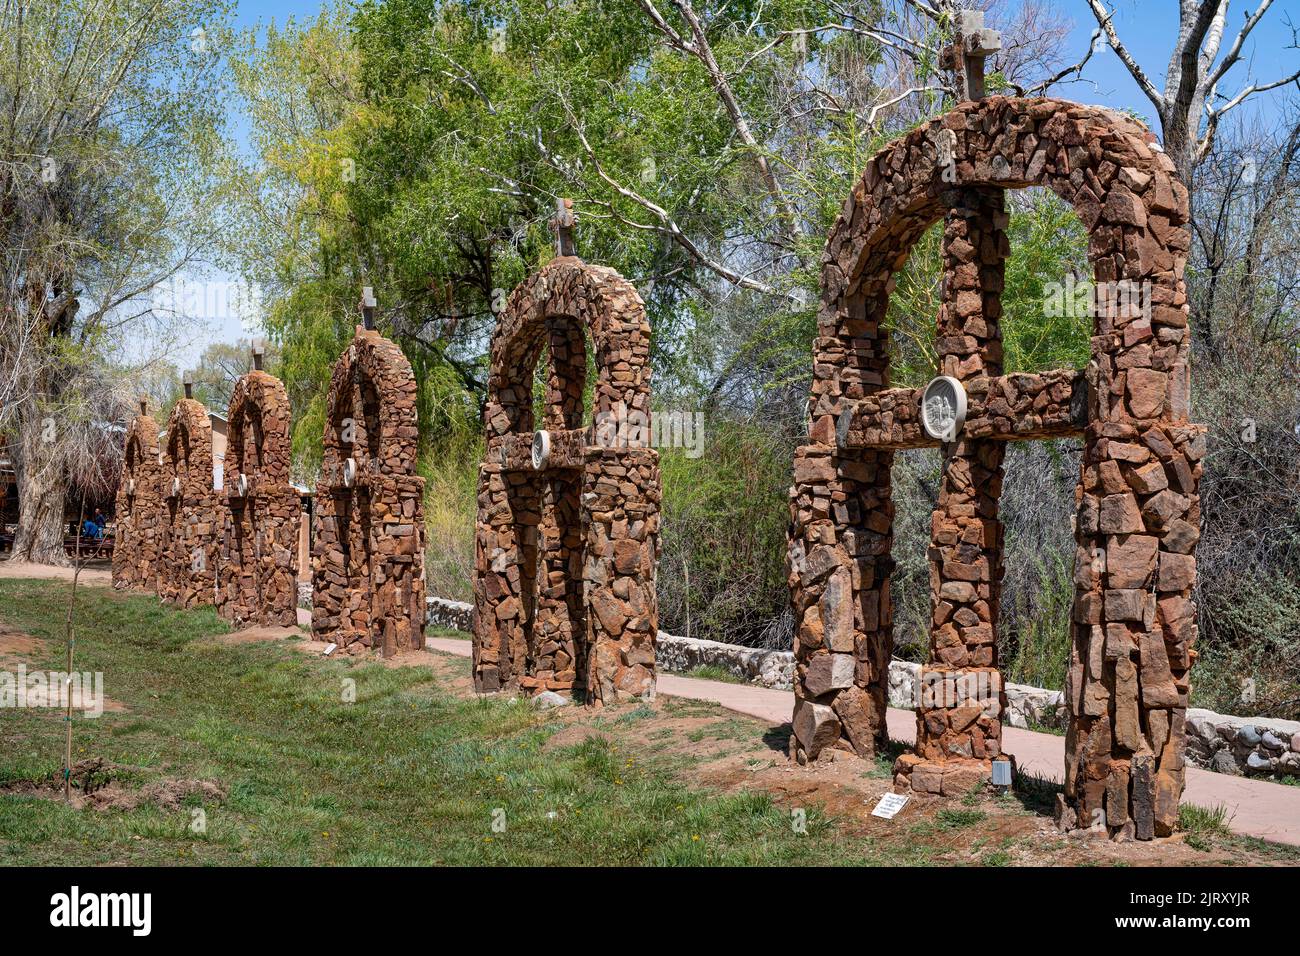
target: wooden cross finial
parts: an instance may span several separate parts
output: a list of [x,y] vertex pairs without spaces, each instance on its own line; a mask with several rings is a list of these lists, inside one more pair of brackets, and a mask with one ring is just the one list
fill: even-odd
[[980,10],[958,10],[955,17],[955,33],[953,43],[945,52],[944,65],[954,73],[957,101],[978,100],[985,96],[984,76],[985,58],[1001,50],[1001,39],[998,31],[984,27],[984,13]]
[[254,342],[251,349],[252,359],[254,370],[263,370],[264,346],[261,342]]
[[551,226],[556,238],[556,256],[574,256],[576,252],[573,234],[573,229],[576,221],[572,210],[573,204],[571,199],[563,198],[557,198],[555,217],[551,221]]
[[374,317],[374,313],[377,306],[377,301],[374,295],[373,287],[367,286],[362,289],[362,295],[360,306],[362,313],[364,329],[375,330]]
[[193,399],[193,394],[192,393],[194,381],[192,372],[186,372],[183,379],[184,395],[186,399]]

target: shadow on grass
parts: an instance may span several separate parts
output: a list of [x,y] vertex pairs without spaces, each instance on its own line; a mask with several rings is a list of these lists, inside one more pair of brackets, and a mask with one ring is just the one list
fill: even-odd
[[1063,792],[1063,784],[1017,770],[1011,794],[1026,810],[1037,814],[1051,816],[1054,810],[1056,795]]
[[792,726],[789,722],[778,726],[770,726],[764,731],[762,739],[765,745],[770,749],[788,756],[790,740],[792,733]]

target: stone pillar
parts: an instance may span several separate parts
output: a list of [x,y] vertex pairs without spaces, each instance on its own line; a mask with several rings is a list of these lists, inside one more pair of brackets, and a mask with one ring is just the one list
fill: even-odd
[[[653,695],[657,607],[655,594],[660,496],[658,454],[650,447],[649,326],[636,290],[614,272],[563,253],[513,291],[494,336],[488,398],[484,414],[487,443],[479,475],[476,544],[473,673],[477,691],[579,691],[592,705],[612,702],[621,694],[642,697]],[[549,359],[542,434],[534,434],[533,384],[537,362],[545,350]],[[593,424],[583,428],[588,329],[597,366],[592,400]],[[571,240],[569,218],[562,214],[555,224],[562,247]]]
[[526,676],[528,654],[526,622],[532,619],[534,603],[533,583],[536,577],[536,530],[541,520],[540,501],[528,476],[518,471],[509,471],[502,464],[485,461],[480,467],[477,526],[473,664],[475,688],[479,693],[519,690],[521,677]]
[[655,684],[655,641],[658,629],[656,583],[659,543],[660,478],[657,452],[649,448],[614,449],[600,448],[587,451],[583,499],[589,510],[583,577],[588,600],[587,629],[587,692],[589,704],[612,702],[621,694],[637,697],[653,697]]
[[[988,772],[991,759],[1002,756],[1001,735],[1005,697],[998,662],[997,632],[1001,581],[1003,530],[998,514],[1006,442],[959,435],[956,441],[942,447],[944,461],[938,500],[931,521],[930,571],[931,611],[929,663],[920,670],[916,753],[898,761],[899,785],[925,792],[959,793]],[[1009,245],[1005,232],[1008,221],[1001,189],[954,189],[943,235],[944,279],[937,340],[941,373],[966,384],[1002,374],[1001,311],[1000,297]]]
[[298,538],[301,526],[301,498],[289,482],[291,459],[290,408],[286,390],[279,380],[261,370],[260,365],[237,381],[227,412],[229,431],[225,463],[222,544],[217,580],[217,612],[240,626],[252,624],[291,626],[297,622],[296,578],[298,562]]
[[411,367],[398,346],[371,329],[359,328],[351,345],[335,366],[329,391],[320,480],[317,485],[315,533],[313,537],[313,640],[335,643],[349,655],[377,649],[385,656],[422,648],[425,617],[423,479],[415,474],[418,428],[416,413],[417,390]]
[[223,506],[213,489],[214,480],[210,422],[205,408],[197,401],[185,397],[176,404],[168,423],[164,460],[161,470],[162,500],[159,517],[163,528],[163,542],[160,548],[159,595],[163,601],[184,608],[213,605],[215,600],[218,531],[225,524],[221,514]]
[[835,746],[870,758],[887,746],[888,665],[893,650],[890,586],[894,507],[891,495],[892,450],[838,447],[838,420],[858,400],[887,386],[889,356],[887,333],[881,323],[888,305],[887,278],[867,283],[858,293],[823,304],[814,351],[814,367],[825,372],[816,376],[809,402],[809,442],[795,452],[788,565],[796,627],[794,646],[796,664],[792,756],[801,762],[817,759],[824,749]]
[[[1064,826],[1096,827],[1101,832],[1144,839],[1173,833],[1184,780],[1185,717],[1190,695],[1190,669],[1196,657],[1195,550],[1200,528],[1199,480],[1206,448],[1204,426],[1141,419],[1165,406],[1170,375],[1131,365],[1120,395],[1097,395],[1097,401],[1112,402],[1111,411],[1126,409],[1129,421],[1097,421],[1089,427],[1080,483],[1073,636],[1066,697],[1071,718],[1067,733],[1065,799],[1058,809]],[[1102,361],[1126,361],[1123,357],[1107,356]]]
[[116,529],[112,565],[112,581],[115,588],[142,588],[157,593],[160,557],[161,469],[158,458],[158,426],[152,417],[142,413],[133,420],[126,439],[123,470],[116,497]]
[[403,475],[370,477],[368,482],[370,511],[368,525],[371,578],[371,623],[374,633],[374,644],[385,658],[402,650],[423,649],[423,621],[426,615],[423,536],[424,518],[422,504],[424,480],[417,476]]
[[534,691],[547,690],[570,692],[578,685],[579,645],[585,623],[582,565],[584,539],[580,509],[581,475],[575,471],[556,470],[546,473],[541,505],[542,521],[537,527],[537,589],[534,621],[528,635],[529,643],[530,673],[522,678],[522,686]]
[[300,495],[289,485],[283,487],[252,491],[246,496],[228,496],[220,553],[217,598],[218,611],[222,617],[241,625],[295,626],[297,599],[296,589],[299,535],[302,521]]

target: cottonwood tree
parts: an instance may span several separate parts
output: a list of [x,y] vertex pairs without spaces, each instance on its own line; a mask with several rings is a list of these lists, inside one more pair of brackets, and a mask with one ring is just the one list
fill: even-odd
[[108,360],[117,343],[156,318],[148,300],[151,289],[195,263],[221,223],[211,207],[216,185],[208,174],[218,155],[219,65],[214,48],[227,7],[221,0],[75,0],[59,3],[0,3],[0,322],[1,424],[11,437],[21,501],[13,559],[63,564],[62,529],[68,484],[88,477],[77,470],[95,467],[82,452],[99,447],[94,430],[113,417],[116,383]]
[[[1246,42],[1273,6],[1273,0],[1259,0],[1255,10],[1246,13],[1235,34],[1228,23],[1230,0],[1179,0],[1179,26],[1162,89],[1127,48],[1114,25],[1115,8],[1108,9],[1100,0],[1088,0],[1089,6],[1107,42],[1154,108],[1161,124],[1163,147],[1174,163],[1183,182],[1191,188],[1196,168],[1210,152],[1223,117],[1255,94],[1289,85],[1300,79],[1300,68],[1256,79],[1248,75],[1229,87],[1230,74],[1240,74]],[[1291,32],[1293,50],[1297,47],[1295,26],[1288,23],[1283,27]],[[1234,37],[1225,49],[1223,43],[1228,35]],[[1283,26],[1275,22],[1273,29]]]

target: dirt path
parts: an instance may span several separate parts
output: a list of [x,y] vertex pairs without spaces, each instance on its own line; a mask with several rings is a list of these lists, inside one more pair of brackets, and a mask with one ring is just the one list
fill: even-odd
[[[0,579],[49,579],[69,582],[73,580],[74,568],[9,560],[0,560]],[[81,570],[78,580],[79,585],[92,586],[111,586],[111,571],[106,562],[97,561]]]

